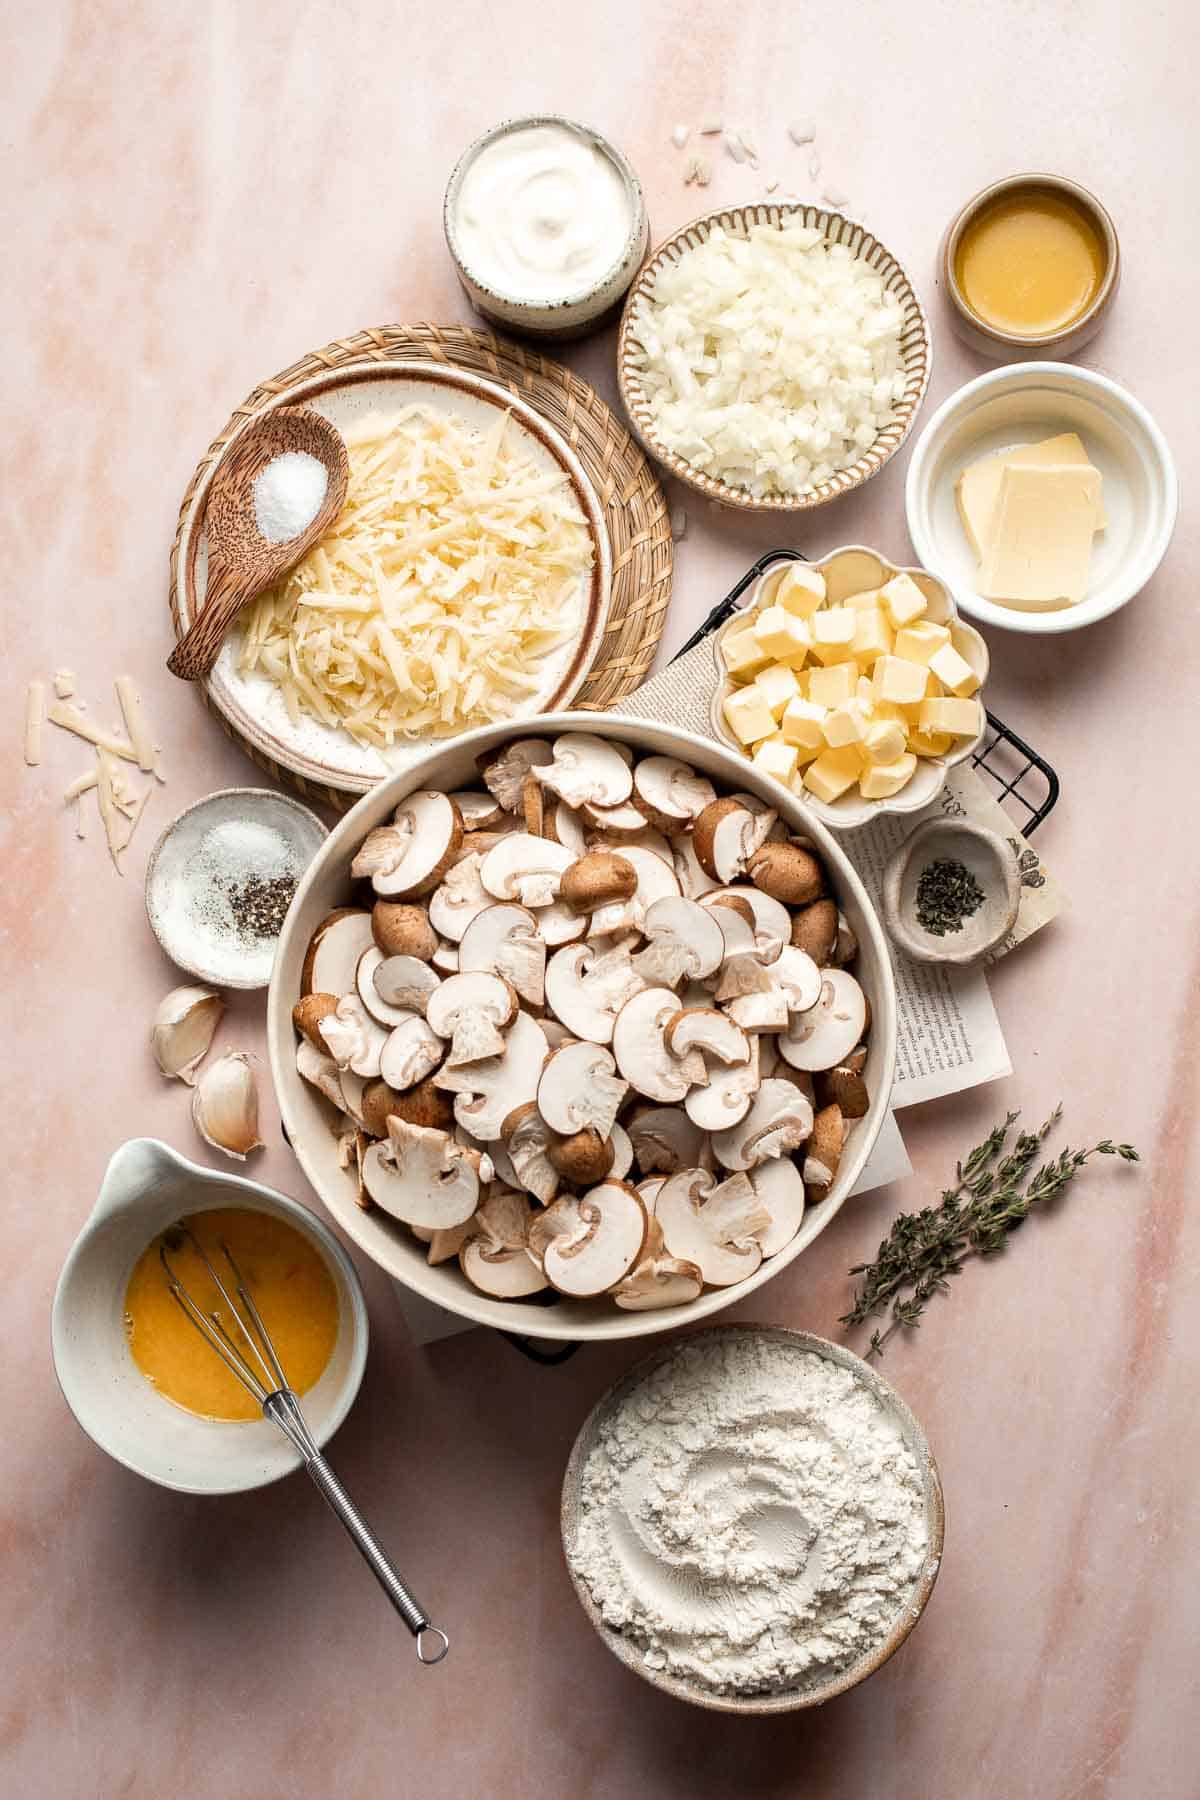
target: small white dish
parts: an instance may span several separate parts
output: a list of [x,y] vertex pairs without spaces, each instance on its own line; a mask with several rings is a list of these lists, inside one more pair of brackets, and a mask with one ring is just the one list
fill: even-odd
[[[967,967],[982,959],[1000,943],[1014,927],[1019,910],[1021,887],[1018,859],[1009,840],[966,819],[934,818],[919,825],[894,851],[885,868],[882,896],[883,921],[894,943],[907,955],[923,963]],[[964,917],[959,930],[939,935],[928,930],[919,920],[917,904],[918,885],[925,867],[938,860],[960,862],[976,880],[984,896],[975,913]]]
[[[1076,630],[1113,613],[1139,593],[1155,573],[1171,541],[1178,511],[1178,482],[1171,450],[1151,415],[1129,392],[1095,371],[1055,362],[1025,362],[992,371],[966,384],[944,402],[919,435],[908,468],[905,499],[908,530],[918,561],[948,584],[962,610],[981,622],[1017,632],[1042,635]],[[1054,610],[1027,610],[1005,605],[975,592],[979,564],[959,517],[954,486],[963,470],[986,454],[1039,441],[1066,431],[1076,431],[1102,477],[1107,528],[1095,537],[1088,594],[1080,604]]]
[[[827,599],[833,603],[882,585],[898,573],[908,573],[927,598],[927,618],[950,628],[952,644],[970,665],[981,683],[975,697],[985,709],[984,692],[990,666],[987,647],[981,635],[959,618],[951,594],[943,582],[922,568],[895,566],[878,552],[862,546],[845,546],[805,565],[825,577]],[[948,770],[968,758],[977,748],[987,728],[986,709],[978,736],[959,741],[951,752],[936,758],[918,757],[916,771],[901,792],[887,799],[869,800],[848,792],[832,803],[823,802],[808,790],[783,790],[835,832],[864,826],[882,813],[909,814],[925,809],[943,790]],[[748,752],[731,733],[723,715],[722,701],[737,686],[724,660],[723,639],[745,628],[750,613],[769,602],[769,592],[789,563],[779,561],[763,573],[745,605],[713,634],[713,651],[718,679],[711,702],[710,725],[714,736],[752,767]],[[770,785],[778,791],[781,784],[771,780]]]
[[154,1139],[137,1139],[122,1145],[110,1162],[96,1204],[68,1256],[57,1285],[52,1312],[52,1352],[60,1389],[80,1425],[104,1451],[134,1472],[162,1486],[193,1494],[228,1494],[265,1486],[300,1467],[300,1455],[268,1419],[234,1422],[199,1417],[163,1398],[134,1362],[126,1334],[123,1307],[129,1276],[146,1245],[181,1216],[220,1207],[244,1207],[278,1216],[306,1236],[321,1255],[338,1291],[339,1324],[332,1357],[315,1386],[303,1396],[303,1410],[315,1440],[323,1447],[343,1421],[358,1392],[366,1360],[369,1331],[365,1302],[354,1267],[333,1233],[305,1206],[249,1179],[194,1165]]
[[268,984],[279,934],[258,937],[240,930],[230,905],[228,884],[255,874],[266,881],[281,875],[297,885],[329,832],[318,817],[298,802],[273,790],[238,788],[217,791],[186,809],[167,826],[151,853],[144,882],[148,920],[164,952],[180,968],[210,983],[240,989],[258,989]]

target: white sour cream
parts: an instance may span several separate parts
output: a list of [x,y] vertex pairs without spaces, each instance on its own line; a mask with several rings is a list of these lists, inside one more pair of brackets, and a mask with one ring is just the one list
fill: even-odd
[[461,263],[477,282],[501,296],[519,301],[561,301],[583,296],[614,272],[626,248],[633,224],[633,204],[619,169],[603,151],[568,125],[550,123],[519,127],[486,144],[464,172],[454,206],[453,226]]

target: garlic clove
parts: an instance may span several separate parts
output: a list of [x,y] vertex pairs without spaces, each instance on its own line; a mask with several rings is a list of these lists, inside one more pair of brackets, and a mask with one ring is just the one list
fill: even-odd
[[258,1101],[256,1085],[248,1056],[239,1050],[223,1054],[201,1074],[196,1084],[192,1102],[192,1118],[198,1133],[212,1147],[238,1160],[244,1160],[249,1153],[264,1146],[258,1135]]
[[224,1009],[224,1000],[219,992],[196,986],[181,986],[169,992],[159,1004],[150,1038],[152,1051],[163,1075],[194,1085],[195,1070],[208,1052]]

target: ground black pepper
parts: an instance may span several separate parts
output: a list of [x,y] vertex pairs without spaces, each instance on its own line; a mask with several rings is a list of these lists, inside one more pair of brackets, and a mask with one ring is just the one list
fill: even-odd
[[293,874],[267,878],[251,876],[239,881],[225,880],[223,886],[238,935],[245,941],[272,939],[278,936],[297,885],[297,879]]
[[916,912],[918,921],[930,935],[940,936],[960,931],[966,919],[972,916],[986,900],[984,891],[966,865],[956,859],[937,859],[926,865],[919,876],[916,892]]

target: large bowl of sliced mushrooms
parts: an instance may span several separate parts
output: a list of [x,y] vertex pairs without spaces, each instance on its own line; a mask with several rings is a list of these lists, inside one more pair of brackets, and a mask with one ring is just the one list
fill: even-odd
[[896,1001],[886,942],[868,895],[834,835],[781,787],[715,741],[645,721],[567,712],[466,733],[367,794],[328,837],[299,887],[281,937],[269,993],[269,1053],[286,1132],[307,1178],[343,1230],[390,1275],[431,1302],[476,1323],[553,1340],[637,1338],[713,1316],[795,1260],[834,1216],[862,1173],[887,1108],[895,1061]]

